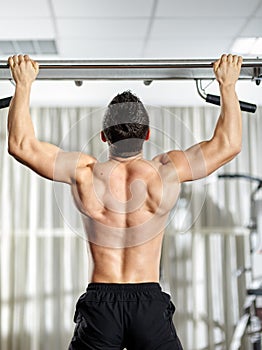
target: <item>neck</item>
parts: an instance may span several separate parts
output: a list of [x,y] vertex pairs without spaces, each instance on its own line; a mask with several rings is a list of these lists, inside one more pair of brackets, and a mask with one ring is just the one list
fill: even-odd
[[137,159],[141,159],[143,158],[142,151],[138,152],[140,153],[134,152],[136,153],[132,152],[116,155],[114,154],[110,151],[109,156],[109,160],[115,160],[121,162],[129,161]]

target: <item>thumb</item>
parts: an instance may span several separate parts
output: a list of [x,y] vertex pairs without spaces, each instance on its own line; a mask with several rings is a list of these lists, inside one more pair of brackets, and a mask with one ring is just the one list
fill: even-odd
[[219,59],[213,63],[213,68],[214,72],[216,72],[220,64],[220,59]]
[[39,64],[36,62],[32,60],[31,61],[31,62],[33,66],[33,67],[38,75],[39,72]]
[[14,63],[13,58],[11,55],[8,59],[8,64],[10,68],[12,68]]

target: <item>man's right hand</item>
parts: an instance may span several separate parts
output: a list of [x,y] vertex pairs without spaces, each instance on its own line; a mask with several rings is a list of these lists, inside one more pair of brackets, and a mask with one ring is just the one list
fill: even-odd
[[242,62],[243,61],[241,56],[234,55],[234,56],[230,54],[226,55],[224,54],[213,64],[213,68],[216,78],[220,85],[228,86],[231,85],[235,85],[239,77],[240,72],[241,68]]
[[15,55],[8,58],[8,63],[12,73],[13,78],[17,85],[31,85],[34,80],[35,80],[37,75],[38,75],[39,69],[38,63],[34,61],[27,55]]

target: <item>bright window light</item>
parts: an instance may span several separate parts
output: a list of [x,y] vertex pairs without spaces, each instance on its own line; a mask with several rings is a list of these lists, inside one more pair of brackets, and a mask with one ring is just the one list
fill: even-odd
[[261,55],[262,53],[262,38],[257,38],[255,43],[254,44],[253,48],[252,46],[251,54],[256,55]]
[[233,45],[232,49],[232,53],[236,54],[245,55],[262,55],[262,38],[260,37],[249,37],[247,38],[240,38],[236,39]]

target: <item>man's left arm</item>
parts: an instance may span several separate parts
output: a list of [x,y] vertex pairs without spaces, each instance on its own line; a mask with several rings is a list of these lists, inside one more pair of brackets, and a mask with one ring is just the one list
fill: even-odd
[[38,64],[32,60],[26,55],[20,55],[18,56],[9,57],[8,62],[14,79],[16,83],[16,88],[15,93],[10,105],[8,117],[8,151],[13,157],[37,173],[41,176],[51,180],[72,184],[76,176],[76,169],[80,167],[84,167],[94,162],[94,158],[84,154],[76,152],[64,152],[58,147],[50,143],[42,142],[36,138],[34,129],[29,110],[30,102],[30,97],[31,87],[39,71]]

